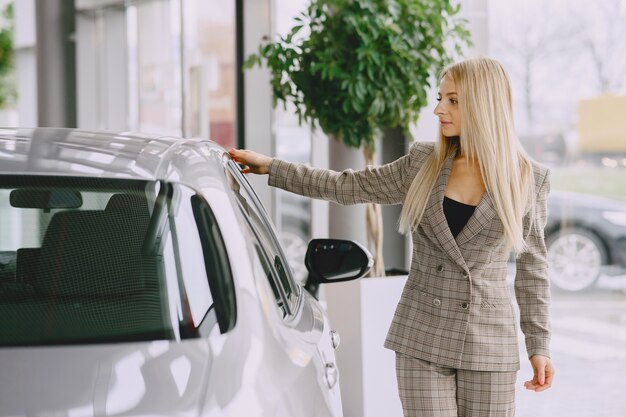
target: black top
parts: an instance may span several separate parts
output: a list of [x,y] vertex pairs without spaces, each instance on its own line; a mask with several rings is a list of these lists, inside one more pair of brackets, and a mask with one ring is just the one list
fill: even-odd
[[448,225],[454,237],[458,235],[471,217],[476,207],[472,205],[468,205],[457,201],[444,196],[443,209]]

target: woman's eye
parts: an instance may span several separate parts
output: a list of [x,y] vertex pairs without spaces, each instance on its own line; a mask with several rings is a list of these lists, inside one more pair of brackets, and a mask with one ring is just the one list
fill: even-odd
[[450,99],[450,102],[453,104],[458,104],[458,100],[454,99]]
[[436,101],[440,102],[441,101],[441,97],[436,97]]

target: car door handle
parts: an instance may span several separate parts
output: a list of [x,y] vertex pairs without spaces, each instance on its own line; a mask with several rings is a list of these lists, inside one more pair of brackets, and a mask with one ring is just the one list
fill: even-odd
[[339,333],[335,330],[331,330],[330,333],[331,340],[333,348],[336,349],[337,349],[340,344],[340,340],[341,341]]
[[327,363],[325,367],[325,381],[327,385],[328,388],[331,389],[337,384],[339,377],[339,372],[335,364],[333,363]]

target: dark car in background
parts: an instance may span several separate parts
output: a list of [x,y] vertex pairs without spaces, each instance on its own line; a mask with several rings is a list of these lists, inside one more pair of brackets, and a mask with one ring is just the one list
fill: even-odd
[[552,287],[558,290],[574,292],[592,288],[602,275],[615,276],[626,274],[626,202],[602,197],[566,192],[552,191],[549,198],[549,214],[546,229],[546,242]]

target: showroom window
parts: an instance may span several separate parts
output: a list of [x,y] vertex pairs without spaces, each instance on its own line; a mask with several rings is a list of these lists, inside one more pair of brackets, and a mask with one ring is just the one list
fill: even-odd
[[209,138],[226,148],[236,146],[237,141],[236,122],[236,39],[235,0],[183,0],[183,65],[185,100],[185,136]]
[[160,133],[178,136],[182,136],[182,111],[181,40],[181,17],[180,2],[176,0],[154,0],[140,2],[128,7],[126,11],[128,40],[128,71],[130,124],[133,129],[146,133]]
[[137,129],[144,132],[156,132],[180,136],[210,138],[226,148],[236,146],[236,44],[235,1],[163,0],[152,0],[138,3],[127,8],[129,69],[129,93],[131,120],[135,121]]
[[[280,206],[280,234],[293,270],[298,279],[303,282],[306,278],[307,272],[304,266],[304,256],[306,252],[306,243],[312,238],[311,227],[311,199],[281,190],[277,190]],[[312,133],[310,127],[306,124],[300,125],[294,109],[290,106],[285,107],[281,104],[275,107],[274,121],[276,140],[276,156],[288,161],[309,164],[311,160]],[[275,5],[275,30],[278,37],[286,34],[295,23],[294,19],[306,6],[308,2],[301,0],[276,0]]]
[[[556,368],[556,379],[553,388],[539,395],[524,390],[518,380],[518,416],[592,416],[596,417],[623,416],[626,412],[626,399],[623,395],[623,376],[626,371],[626,197],[626,125],[622,122],[626,109],[626,2],[619,0],[601,0],[597,2],[540,0],[515,3],[490,0],[489,5],[489,55],[499,59],[509,71],[513,87],[514,109],[519,137],[529,154],[552,170],[552,189],[549,201],[549,221],[546,232],[552,293],[552,358]],[[522,365],[519,380],[524,380],[532,374],[521,345]]]

